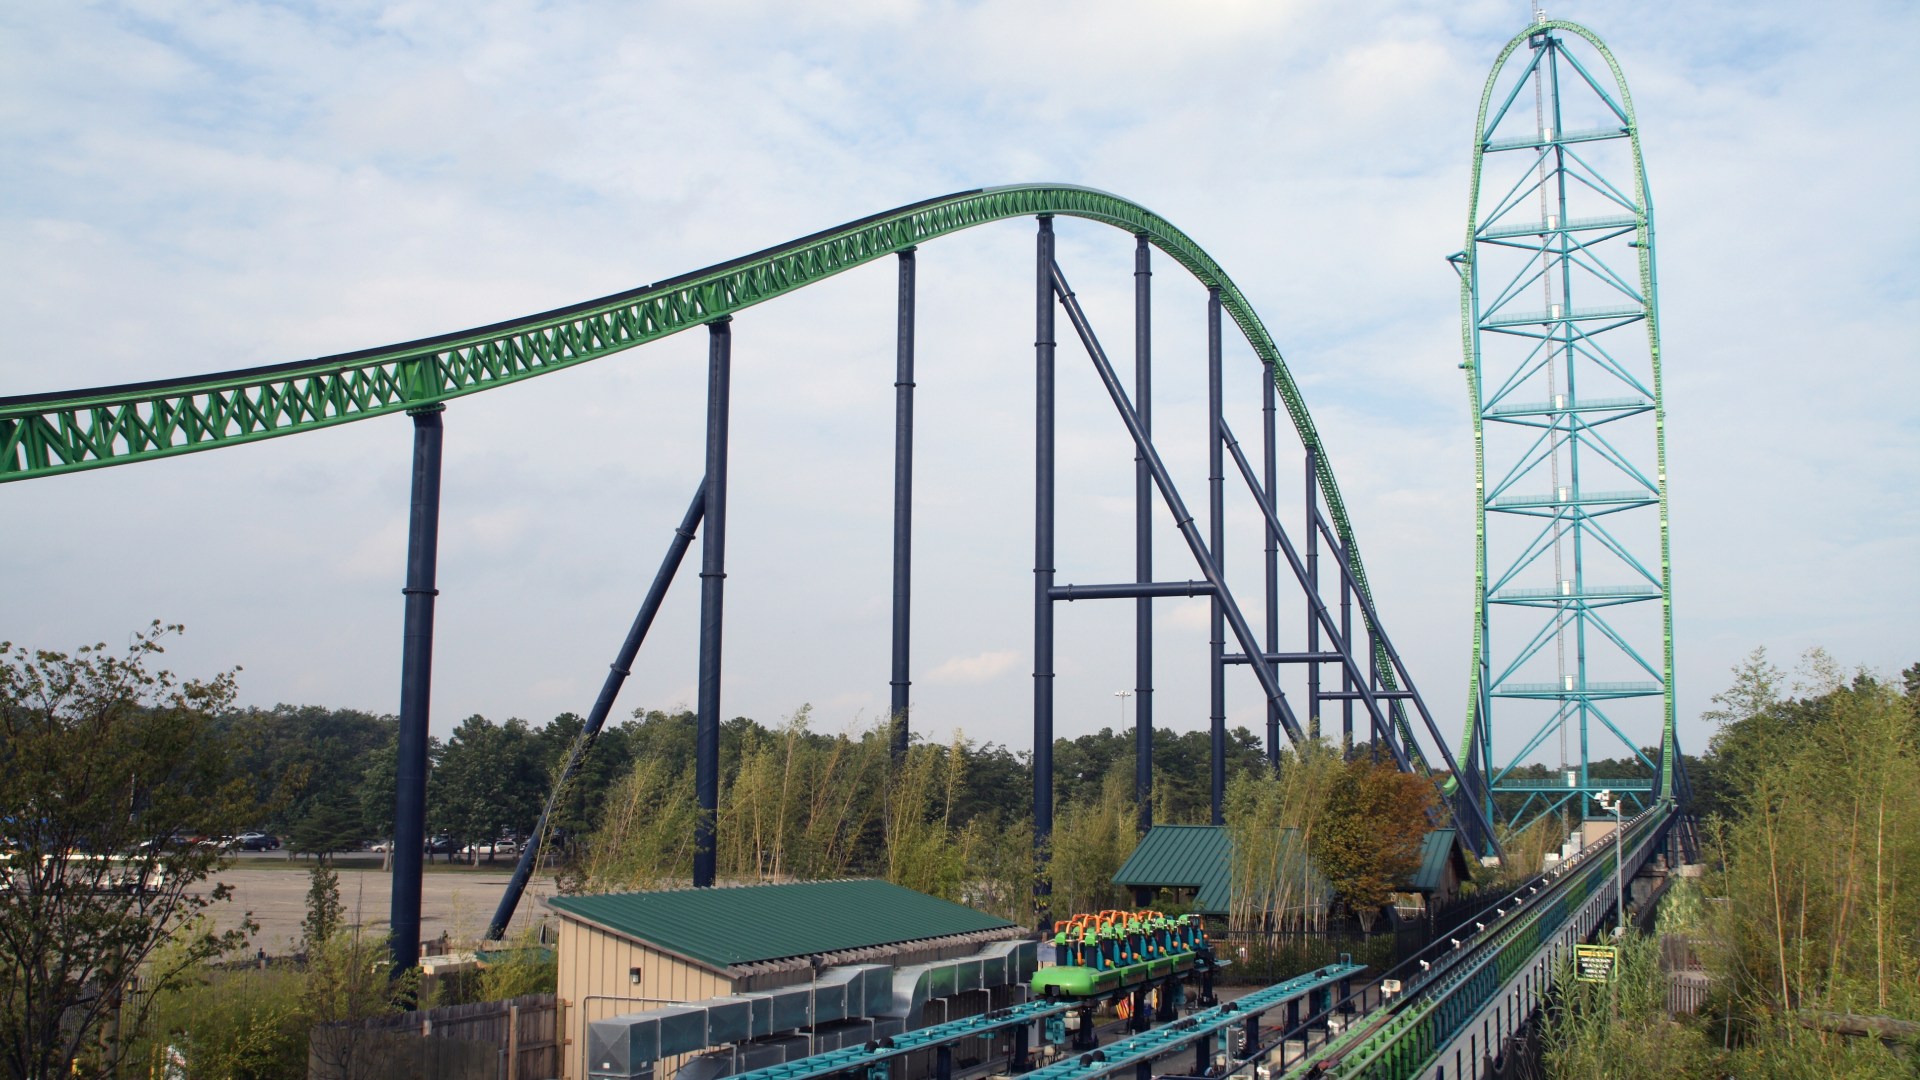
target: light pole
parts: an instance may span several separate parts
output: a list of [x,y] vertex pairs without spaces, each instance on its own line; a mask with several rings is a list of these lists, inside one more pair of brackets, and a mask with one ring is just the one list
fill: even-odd
[[1120,711],[1120,729],[1124,731],[1126,724],[1126,708],[1125,710],[1126,699],[1132,695],[1132,690],[1123,689],[1114,692],[1114,696],[1119,699]]
[[1596,800],[1603,810],[1612,812],[1616,819],[1615,843],[1616,863],[1616,891],[1618,916],[1616,937],[1623,937],[1626,930],[1626,896],[1623,883],[1623,847],[1624,843],[1622,805],[1622,797],[1603,789]]

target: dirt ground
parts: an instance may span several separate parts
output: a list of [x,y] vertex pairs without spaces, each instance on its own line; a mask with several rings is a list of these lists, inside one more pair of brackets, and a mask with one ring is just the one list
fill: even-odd
[[[237,926],[248,911],[260,926],[251,946],[274,956],[294,952],[301,934],[312,863],[275,858],[247,858],[219,873],[213,880],[233,886],[232,900],[208,908],[220,930]],[[430,868],[423,877],[421,939],[430,940],[446,934],[457,942],[482,935],[513,872],[511,862],[488,868],[446,867],[444,863]],[[340,896],[347,919],[379,934],[387,931],[393,876],[377,866],[347,862],[337,866]],[[509,936],[552,915],[541,901],[555,894],[551,877],[536,877],[524,893],[508,930]]]

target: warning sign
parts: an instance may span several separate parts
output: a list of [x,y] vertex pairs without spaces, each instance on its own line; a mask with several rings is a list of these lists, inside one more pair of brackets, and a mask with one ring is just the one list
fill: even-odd
[[1618,953],[1616,945],[1575,945],[1576,977],[1578,981],[1605,983],[1612,981]]

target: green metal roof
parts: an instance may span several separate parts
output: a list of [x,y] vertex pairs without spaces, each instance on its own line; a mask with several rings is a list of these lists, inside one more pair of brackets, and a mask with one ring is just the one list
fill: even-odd
[[[1409,884],[1410,891],[1428,893],[1439,891],[1444,881],[1445,870],[1449,860],[1456,857],[1459,850],[1456,829],[1447,828],[1432,830],[1426,835],[1422,845],[1419,864]],[[1471,869],[1463,869],[1462,877],[1467,876]]]
[[[1112,879],[1115,884],[1125,887],[1197,889],[1193,907],[1200,914],[1217,915],[1229,912],[1231,904],[1231,840],[1225,827],[1206,825],[1154,825]],[[1456,830],[1449,828],[1430,831],[1423,840],[1419,864],[1407,886],[1411,891],[1429,893],[1440,890],[1449,859],[1461,859]],[[1284,850],[1297,841],[1297,830],[1287,829],[1281,839]],[[1315,869],[1315,882],[1324,883]],[[1463,868],[1462,878],[1471,872]]]
[[609,931],[714,968],[1012,927],[1011,923],[964,906],[878,880],[858,879],[748,886],[554,897],[546,902],[556,910]]
[[1231,841],[1225,827],[1206,825],[1154,825],[1115,875],[1112,882],[1123,887],[1165,888],[1189,888],[1198,890],[1194,906],[1201,914],[1223,914],[1230,908]]

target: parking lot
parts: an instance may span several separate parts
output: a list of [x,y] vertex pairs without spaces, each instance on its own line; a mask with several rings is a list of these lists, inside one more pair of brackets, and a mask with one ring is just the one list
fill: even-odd
[[[294,951],[300,938],[312,861],[286,858],[283,852],[235,853],[232,865],[212,879],[232,886],[232,900],[208,908],[218,929],[236,927],[248,911],[260,926],[252,946],[275,956]],[[442,861],[429,868],[423,879],[421,936],[424,941],[446,934],[457,943],[483,934],[513,870],[513,862],[504,859],[491,867],[449,866]],[[336,864],[341,900],[347,918],[383,935],[386,931],[393,875],[381,869],[377,856],[346,856]],[[509,928],[510,935],[547,914],[542,899],[555,894],[551,877],[538,877],[528,886]]]

